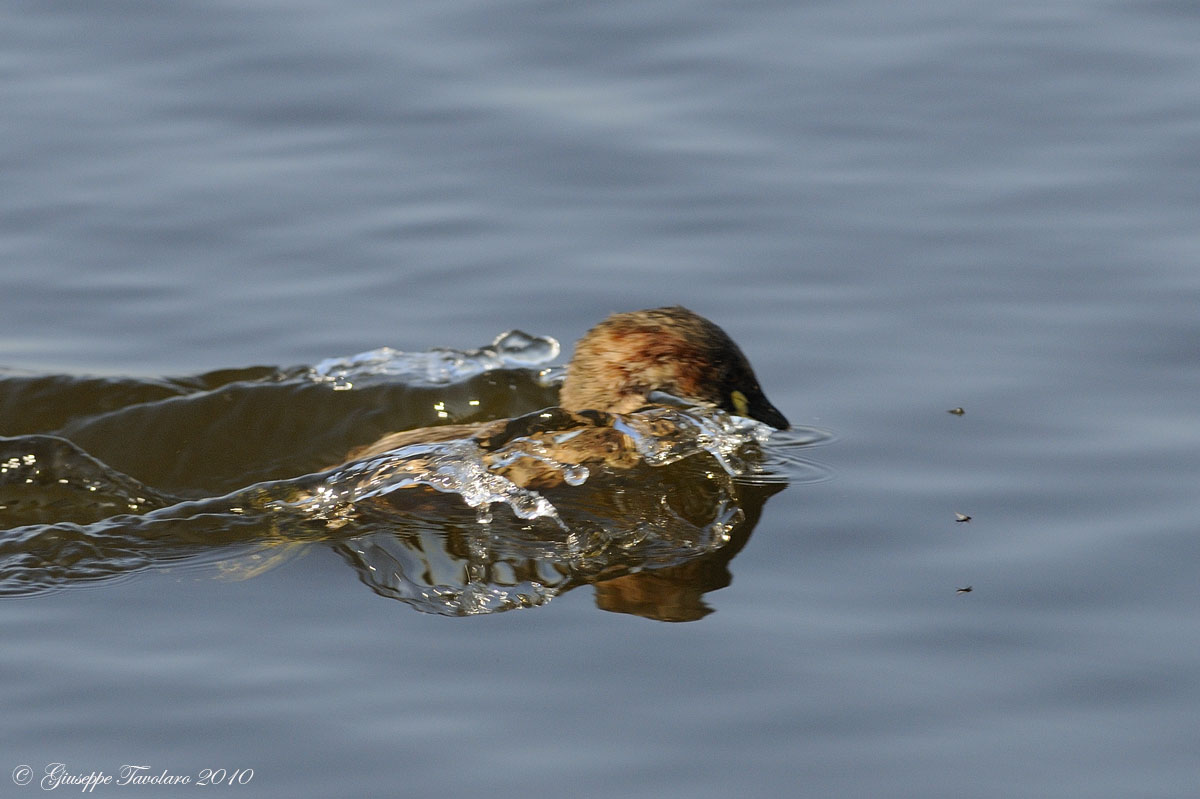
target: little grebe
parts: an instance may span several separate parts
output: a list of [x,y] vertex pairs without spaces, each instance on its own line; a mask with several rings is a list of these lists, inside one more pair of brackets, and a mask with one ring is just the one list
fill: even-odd
[[[403,446],[473,437],[484,450],[496,451],[518,435],[545,443],[555,461],[576,464],[602,462],[609,466],[628,467],[638,460],[624,436],[612,427],[610,414],[626,414],[648,406],[678,403],[711,406],[782,429],[789,427],[788,419],[767,400],[745,355],[719,326],[685,308],[674,306],[612,315],[591,329],[578,343],[560,393],[560,412],[541,414],[543,422],[527,418],[470,424],[455,424],[393,433],[349,453],[346,460],[374,457]],[[504,474],[519,485],[542,488],[562,481],[542,464],[498,458]]]

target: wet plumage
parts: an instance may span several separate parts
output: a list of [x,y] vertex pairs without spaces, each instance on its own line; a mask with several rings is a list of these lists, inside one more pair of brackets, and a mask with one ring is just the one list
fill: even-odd
[[554,469],[535,459],[505,457],[509,443],[518,438],[539,444],[550,458],[565,463],[629,467],[639,459],[625,435],[611,426],[612,414],[625,414],[650,406],[666,404],[705,405],[761,421],[779,429],[789,427],[786,418],[767,400],[745,355],[720,327],[683,307],[675,306],[612,315],[591,329],[578,343],[560,393],[560,407],[522,417],[475,424],[458,424],[396,432],[349,453],[348,460],[372,457],[403,446],[473,438],[513,483],[535,487],[562,481]]

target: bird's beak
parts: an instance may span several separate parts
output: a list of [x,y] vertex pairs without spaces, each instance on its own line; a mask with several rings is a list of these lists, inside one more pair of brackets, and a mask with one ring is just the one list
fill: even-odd
[[769,402],[763,394],[758,393],[750,399],[749,408],[749,417],[765,423],[777,429],[785,430],[790,428],[790,424],[784,415]]

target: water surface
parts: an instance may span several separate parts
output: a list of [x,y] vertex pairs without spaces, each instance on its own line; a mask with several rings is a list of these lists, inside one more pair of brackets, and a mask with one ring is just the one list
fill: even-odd
[[[260,530],[205,558],[190,537],[180,560],[154,552],[127,571],[0,600],[4,764],[114,771],[130,761],[177,773],[253,767],[255,796],[513,793],[862,796],[1183,797],[1195,795],[1197,675],[1197,358],[1200,15],[1186,3],[688,3],[659,1],[597,5],[320,3],[5,5],[0,23],[0,319],[0,436],[56,434],[169,500],[199,501],[316,473],[343,446],[404,422],[427,424],[456,392],[384,379],[365,394],[266,381],[251,392],[220,388],[389,346],[405,352],[477,348],[513,327],[570,343],[608,312],[680,302],[720,323],[746,351],[772,400],[797,426],[830,434],[803,454],[822,476],[774,492],[694,621],[668,623],[607,609],[603,590],[584,584],[535,607],[458,619],[424,612],[373,589],[336,546],[307,546],[251,579],[226,579],[217,563],[249,551]],[[533,381],[489,396],[524,411],[553,400],[553,389]],[[43,510],[88,527],[71,499]],[[186,536],[230,534],[201,524]]]

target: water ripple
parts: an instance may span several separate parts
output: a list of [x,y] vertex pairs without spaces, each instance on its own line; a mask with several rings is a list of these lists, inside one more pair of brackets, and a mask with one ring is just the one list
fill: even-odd
[[[581,584],[613,581],[605,602],[620,610],[625,596],[642,614],[695,618],[703,614],[693,573],[721,582],[725,562],[749,535],[767,498],[787,484],[823,478],[824,468],[799,454],[831,437],[815,428],[776,432],[761,423],[710,408],[653,405],[631,414],[576,413],[553,407],[498,421],[472,423],[450,440],[413,443],[302,476],[258,481],[221,494],[197,497],[158,490],[100,460],[60,435],[32,434],[0,440],[0,594],[36,593],[174,564],[207,564],[223,578],[250,578],[317,543],[336,549],[370,590],[426,612],[462,616],[540,605]],[[171,437],[154,431],[184,421],[218,419],[229,428],[230,444],[213,443],[220,453],[305,401],[306,419],[354,418],[354,407],[342,403],[322,412],[311,390],[319,385],[340,389],[443,382],[453,391],[505,398],[517,395],[478,393],[481,376],[505,368],[510,389],[521,374],[540,384],[558,373],[540,366],[558,353],[555,341],[513,332],[478,350],[407,354],[379,351],[296,370],[238,370],[173,381],[183,393],[116,408],[106,399],[99,414],[84,413],[64,427],[105,447],[132,437],[141,461],[133,461],[135,475],[179,454]],[[376,388],[348,393],[316,392],[373,408],[380,398]],[[83,409],[90,403],[70,381],[61,381]],[[633,587],[649,571],[659,572],[653,583]],[[678,580],[667,579],[672,569],[686,569]],[[697,564],[716,557],[711,570]],[[143,454],[157,443],[164,452]],[[287,446],[303,448],[303,437]]]

